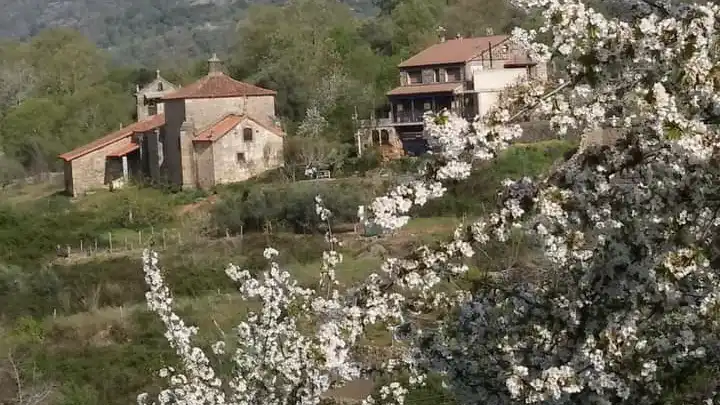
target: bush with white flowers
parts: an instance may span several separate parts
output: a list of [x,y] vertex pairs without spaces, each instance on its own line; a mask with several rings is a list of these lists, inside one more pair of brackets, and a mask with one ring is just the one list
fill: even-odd
[[[399,187],[372,202],[365,213],[375,224],[392,231],[408,223],[412,209],[444,194],[443,181],[466,179],[477,161],[492,159],[522,133],[512,120],[530,110],[547,118],[560,133],[570,128],[586,131],[612,128],[622,135],[615,145],[589,146],[542,178],[507,180],[498,212],[458,228],[449,241],[421,248],[406,257],[387,260],[380,271],[358,285],[342,287],[335,282],[334,268],[342,259],[336,239],[328,233],[329,250],[323,255],[322,284],[313,290],[301,288],[272,259],[278,252],[268,248],[269,269],[258,281],[232,265],[228,270],[245,298],[258,301],[260,309],[239,326],[231,351],[221,341],[213,346],[214,356],[226,356],[233,362],[232,375],[217,376],[206,353],[190,342],[195,332],[171,311],[172,300],[157,266],[157,255],[149,251],[145,258],[149,305],[167,325],[167,337],[182,360],[182,370],[163,370],[171,385],[157,398],[160,404],[317,404],[326,390],[371,371],[355,351],[368,326],[383,322],[403,343],[384,371],[408,371],[410,378],[383,386],[367,403],[403,402],[409,385],[424,383],[427,373],[439,373],[458,400],[468,404],[661,404],[673,399],[690,404],[720,404],[720,244],[717,237],[720,219],[720,7],[714,4],[674,5],[648,0],[633,18],[609,19],[576,0],[517,0],[521,6],[540,11],[545,23],[538,31],[516,31],[513,37],[539,60],[562,58],[567,69],[559,82],[525,86],[510,100],[481,121],[467,122],[448,113],[426,117],[426,127],[438,154],[417,180]],[[438,287],[467,273],[466,259],[494,240],[507,241],[513,232],[524,232],[551,263],[541,276],[513,284],[502,280],[476,292]],[[318,214],[327,221],[332,215],[318,199]],[[548,44],[535,42],[539,34],[552,38]]]

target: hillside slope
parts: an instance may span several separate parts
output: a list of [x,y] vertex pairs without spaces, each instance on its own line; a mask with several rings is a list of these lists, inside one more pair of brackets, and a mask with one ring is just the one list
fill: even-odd
[[[62,26],[76,28],[93,40],[101,47],[109,50],[117,60],[127,62],[151,62],[158,59],[181,59],[204,56],[213,49],[226,49],[233,40],[235,24],[251,4],[283,4],[283,0],[51,0],[5,0],[3,6],[3,11],[0,15],[0,38],[23,39],[34,35],[45,28]],[[365,14],[371,12],[371,0],[344,0],[357,12]]]

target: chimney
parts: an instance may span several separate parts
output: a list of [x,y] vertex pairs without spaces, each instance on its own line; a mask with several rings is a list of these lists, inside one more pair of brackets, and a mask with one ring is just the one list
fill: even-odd
[[217,56],[214,52],[212,56],[208,61],[208,70],[209,74],[222,74],[222,62]]
[[158,68],[156,71],[156,78],[160,78],[160,71]]
[[437,28],[437,32],[439,36],[439,42],[442,43],[446,42],[445,34],[446,30],[444,27],[440,26]]

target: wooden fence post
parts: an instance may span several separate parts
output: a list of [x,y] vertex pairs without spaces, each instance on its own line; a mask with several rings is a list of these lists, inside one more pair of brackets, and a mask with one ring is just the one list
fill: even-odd
[[83,241],[81,238],[80,243],[80,251],[81,253],[84,252]]
[[138,245],[141,246],[142,246],[142,232],[140,229],[138,232]]
[[111,254],[113,249],[112,246],[112,233],[110,232],[108,232],[109,249],[109,250]]

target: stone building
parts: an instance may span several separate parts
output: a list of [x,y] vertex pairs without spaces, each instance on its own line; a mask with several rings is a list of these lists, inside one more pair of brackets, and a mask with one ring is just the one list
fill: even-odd
[[378,151],[383,161],[393,160],[404,156],[405,153],[402,142],[389,118],[378,118],[373,114],[369,120],[364,120],[358,128],[357,133],[358,151],[361,155],[366,149],[374,148]]
[[138,121],[59,156],[64,162],[65,187],[68,194],[76,196],[94,189],[120,187],[132,178],[187,188],[207,189],[218,184],[243,181],[269,170],[282,166],[284,133],[275,114],[275,98],[276,92],[236,80],[222,72],[220,60],[214,55],[209,61],[209,74],[188,86],[179,88],[161,77],[159,71],[154,81],[136,91]]
[[[530,78],[543,80],[548,76],[545,64],[533,61],[526,50],[513,43],[508,35],[497,35],[484,37],[443,39],[399,64],[400,85],[387,93],[389,108],[378,118],[373,117],[360,123],[358,134],[359,147],[390,145],[402,145],[402,154],[415,155],[424,153],[427,149],[423,120],[424,113],[429,111],[438,112],[446,108],[468,119],[484,115],[496,105],[499,94],[509,86]],[[380,133],[380,139],[375,136],[376,131]],[[387,131],[387,137],[383,137],[383,131]]]

